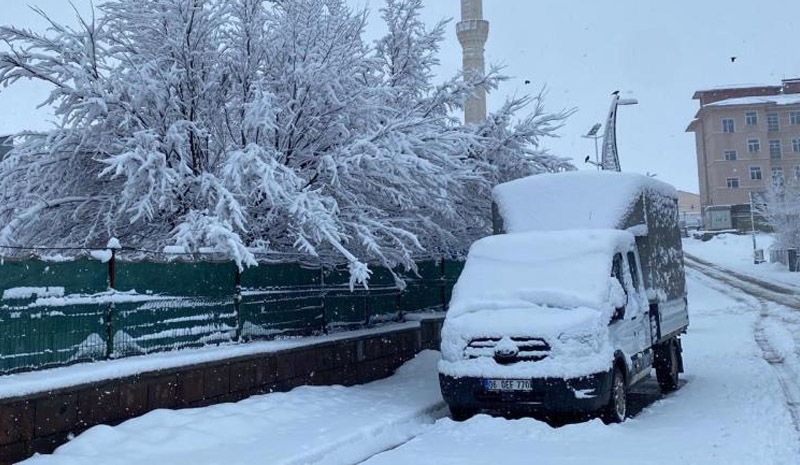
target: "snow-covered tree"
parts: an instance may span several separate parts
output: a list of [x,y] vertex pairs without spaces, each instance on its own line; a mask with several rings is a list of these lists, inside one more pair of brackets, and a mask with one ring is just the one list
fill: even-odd
[[800,181],[794,180],[784,180],[780,178],[775,178],[765,193],[754,196],[753,202],[756,213],[763,217],[775,233],[775,240],[773,247],[780,249],[800,248]]
[[[0,245],[47,246],[97,246],[116,236],[125,245],[157,250],[172,244],[194,251],[207,247],[226,254],[242,266],[255,264],[260,252],[290,253],[326,265],[349,262],[353,284],[366,282],[370,273],[367,263],[413,268],[418,254],[460,250],[489,231],[489,190],[493,184],[523,175],[568,168],[565,162],[541,150],[541,138],[553,135],[567,115],[545,113],[541,96],[511,100],[482,125],[465,127],[454,116],[478,84],[493,89],[503,79],[495,69],[479,81],[458,76],[437,86],[433,75],[445,21],[428,30],[420,19],[422,0],[387,0],[382,12],[388,34],[372,46],[363,40],[367,12],[350,10],[342,0],[112,0],[100,6],[97,18],[81,19],[79,29],[52,23],[44,34],[12,27],[0,27],[0,37],[11,49],[0,55],[0,84],[8,86],[23,78],[49,82],[54,89],[45,103],[53,106],[60,122],[51,132],[26,138],[0,165]],[[514,116],[532,106],[534,114],[520,118]]]

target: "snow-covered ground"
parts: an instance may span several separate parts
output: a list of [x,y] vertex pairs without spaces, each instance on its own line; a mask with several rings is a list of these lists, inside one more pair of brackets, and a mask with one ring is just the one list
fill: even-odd
[[366,463],[370,465],[431,464],[482,464],[491,463],[514,464],[623,464],[627,463],[714,465],[721,464],[791,464],[800,462],[795,431],[785,405],[782,391],[770,366],[765,362],[753,337],[753,326],[758,314],[756,310],[706,286],[697,274],[690,273],[689,285],[692,326],[684,341],[686,383],[679,391],[651,405],[638,415],[622,424],[607,426],[598,420],[556,428],[532,419],[508,420],[481,415],[461,424],[447,419],[440,420],[429,432],[390,452],[376,456]]
[[256,396],[238,403],[177,411],[158,410],[115,427],[103,426],[94,427],[59,449],[55,455],[33,457],[24,464],[72,464],[95,465],[130,464],[143,465],[170,464],[212,465],[301,464],[323,464],[328,465],[357,463],[380,451],[420,434],[424,428],[446,413],[439,391],[436,364],[439,357],[437,352],[426,351],[404,366],[392,378],[357,387],[301,387],[290,392]]
[[[691,238],[683,240],[684,251],[699,258],[725,267],[738,272],[747,274],[761,279],[783,284],[800,285],[800,273],[790,273],[787,267],[778,263],[764,263],[756,265],[753,261],[753,240],[751,235],[722,234],[706,242]],[[757,248],[765,250],[765,258],[769,261],[769,249],[773,242],[773,236],[768,234],[758,234],[756,238]]]
[[[603,463],[694,464],[791,464],[800,462],[797,436],[774,369],[766,362],[753,334],[760,309],[693,271],[688,272],[692,324],[684,342],[686,368],[685,383],[679,391],[651,404],[624,424],[608,426],[596,421],[554,428],[533,419],[509,420],[481,415],[461,424],[442,417],[436,372],[437,353],[426,352],[389,379],[358,387],[303,387],[287,393],[254,397],[239,403],[182,411],[157,411],[115,427],[97,426],[60,448],[54,455],[34,457],[25,464],[143,464],[147,463],[236,464],[352,464],[364,462],[372,465],[417,464],[516,464]],[[795,350],[789,342],[775,338],[782,351]]]

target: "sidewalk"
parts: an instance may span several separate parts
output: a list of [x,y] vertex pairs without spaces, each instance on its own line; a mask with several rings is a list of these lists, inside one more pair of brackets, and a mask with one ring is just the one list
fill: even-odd
[[[745,235],[723,234],[705,242],[691,238],[682,240],[685,253],[705,261],[748,276],[777,285],[795,287],[800,286],[800,273],[790,273],[785,265],[771,263],[753,264],[753,240],[751,235]],[[773,240],[772,236],[767,234],[758,234],[756,238],[757,248],[765,250],[765,257],[769,259],[769,249]]]
[[54,464],[86,465],[141,464],[241,465],[336,464],[353,463],[401,443],[418,434],[446,412],[439,390],[436,366],[439,356],[438,352],[426,351],[402,367],[391,378],[356,387],[302,387],[289,392],[257,396],[235,404],[224,404],[204,408],[174,411],[158,410],[115,427],[105,426],[94,427],[57,450],[54,455],[35,457],[22,463],[29,465]]

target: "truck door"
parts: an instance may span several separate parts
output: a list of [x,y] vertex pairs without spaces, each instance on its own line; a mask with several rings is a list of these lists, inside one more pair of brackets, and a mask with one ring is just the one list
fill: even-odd
[[636,255],[632,250],[624,255],[620,253],[615,254],[612,265],[612,276],[618,279],[624,290],[627,298],[624,310],[616,313],[610,327],[611,338],[616,350],[620,350],[624,353],[630,374],[630,381],[634,382],[649,372],[652,361],[650,333],[650,324],[647,312],[648,308],[641,281],[641,276]]

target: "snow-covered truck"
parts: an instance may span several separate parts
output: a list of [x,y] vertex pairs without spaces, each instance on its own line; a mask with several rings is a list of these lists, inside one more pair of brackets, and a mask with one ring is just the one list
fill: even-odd
[[627,391],[655,371],[662,391],[676,390],[683,367],[680,338],[689,324],[676,191],[672,186],[642,175],[611,172],[575,172],[533,176],[501,185],[493,191],[495,235],[474,242],[463,272],[456,285],[442,332],[442,359],[439,365],[441,390],[454,418],[465,418],[480,411],[515,413],[557,413],[576,412],[601,415],[607,422],[624,421],[627,411]]

